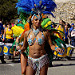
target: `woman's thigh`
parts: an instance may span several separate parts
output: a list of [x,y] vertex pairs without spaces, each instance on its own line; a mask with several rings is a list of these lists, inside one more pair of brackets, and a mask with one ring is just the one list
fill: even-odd
[[23,74],[26,70],[27,61],[27,57],[23,54],[21,54],[21,69]]
[[47,64],[43,66],[40,71],[40,75],[47,75],[48,67],[49,64]]
[[35,72],[32,67],[28,66],[26,68],[26,75],[35,75]]

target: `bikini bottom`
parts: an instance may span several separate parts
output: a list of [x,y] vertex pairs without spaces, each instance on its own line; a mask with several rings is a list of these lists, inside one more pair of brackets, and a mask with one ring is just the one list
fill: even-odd
[[48,54],[46,54],[44,55],[39,58],[35,59],[28,56],[28,65],[33,68],[34,71],[35,69],[35,72],[38,68],[39,72],[41,68],[45,65],[49,63],[49,61]]

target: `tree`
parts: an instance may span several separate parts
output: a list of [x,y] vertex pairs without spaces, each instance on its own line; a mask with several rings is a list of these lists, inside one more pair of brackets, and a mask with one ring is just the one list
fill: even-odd
[[12,19],[16,18],[18,16],[17,13],[17,9],[15,8],[17,1],[18,0],[0,0],[0,18],[4,20],[2,21],[7,21],[5,20],[10,21]]

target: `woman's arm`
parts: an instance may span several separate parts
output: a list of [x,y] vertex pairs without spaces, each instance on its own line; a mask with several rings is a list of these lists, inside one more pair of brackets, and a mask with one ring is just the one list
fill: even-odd
[[4,41],[6,33],[6,28],[4,31],[3,37],[3,41]]
[[57,51],[61,53],[63,53],[63,50],[53,45],[50,37],[50,33],[47,31],[47,40],[52,50]]
[[54,28],[57,29],[58,29],[59,25],[58,25]]
[[21,52],[25,52],[24,51],[27,47],[27,35],[26,31],[24,35],[24,39],[23,46],[21,48]]

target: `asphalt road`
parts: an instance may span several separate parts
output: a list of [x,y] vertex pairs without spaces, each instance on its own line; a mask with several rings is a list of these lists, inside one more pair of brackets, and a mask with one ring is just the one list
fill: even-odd
[[[48,75],[75,75],[75,52],[74,52],[72,57],[70,61],[63,59],[62,61],[56,60],[53,61],[53,67],[49,67],[48,71]],[[14,63],[13,64],[12,60],[9,60],[5,59],[6,63],[7,64],[2,64],[0,60],[0,75],[21,75],[21,70],[20,63],[16,62],[19,60],[17,59],[16,58]]]

